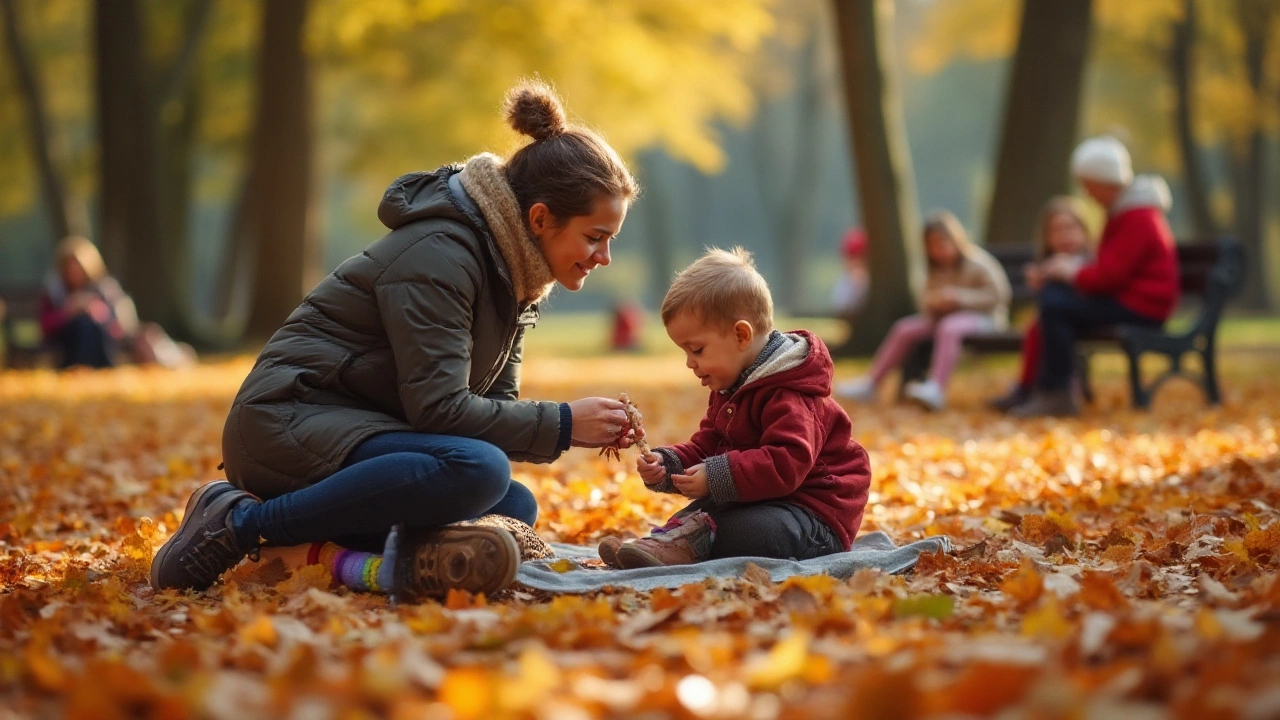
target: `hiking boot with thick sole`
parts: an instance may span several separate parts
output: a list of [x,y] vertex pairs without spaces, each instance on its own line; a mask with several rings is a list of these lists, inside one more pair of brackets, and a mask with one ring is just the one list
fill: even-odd
[[623,568],[629,569],[647,567],[691,564],[708,559],[715,536],[716,527],[713,519],[707,513],[699,511],[687,516],[673,518],[664,526],[653,531],[648,537],[622,542],[616,554],[616,559]]
[[395,565],[391,594],[393,602],[413,602],[428,598],[444,599],[450,589],[489,594],[505,588],[514,581],[521,558],[519,546],[510,532],[503,528],[463,524],[429,528],[405,528],[397,525],[389,535],[384,562],[389,560]]
[[231,511],[234,506],[242,501],[259,502],[254,496],[237,488],[224,479],[203,485],[195,491],[187,502],[184,517],[176,531],[160,549],[153,560],[150,572],[150,583],[154,589],[186,589],[203,590],[213,585],[222,574],[236,565],[247,555],[256,555],[258,547],[244,545],[237,540],[231,525]]

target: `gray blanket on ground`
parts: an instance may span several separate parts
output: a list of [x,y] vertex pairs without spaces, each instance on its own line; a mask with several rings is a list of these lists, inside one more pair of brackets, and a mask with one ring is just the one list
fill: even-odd
[[[938,551],[951,552],[951,542],[945,536],[935,536],[898,547],[885,533],[878,531],[858,536],[849,551],[802,561],[746,557],[711,560],[691,565],[671,566],[621,570],[574,567],[562,573],[550,567],[556,560],[529,561],[521,565],[516,580],[527,586],[546,591],[571,594],[595,591],[608,586],[650,590],[660,587],[673,588],[715,577],[740,577],[751,562],[769,572],[773,581],[780,581],[788,577],[824,574],[846,579],[860,569],[873,568],[895,574],[912,569],[921,553]],[[597,558],[596,547],[551,544],[559,559]]]

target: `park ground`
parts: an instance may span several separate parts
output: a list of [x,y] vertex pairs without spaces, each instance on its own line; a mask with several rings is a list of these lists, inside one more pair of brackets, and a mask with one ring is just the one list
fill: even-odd
[[[965,362],[954,383],[951,410],[934,414],[892,404],[890,388],[876,405],[849,408],[856,437],[871,453],[875,480],[863,530],[882,529],[901,542],[942,533],[953,539],[957,554],[924,556],[913,574],[892,577],[866,570],[845,581],[818,576],[774,584],[759,575],[651,592],[615,590],[584,596],[550,596],[518,587],[491,599],[454,594],[445,602],[389,608],[384,597],[331,589],[325,573],[246,565],[206,594],[153,593],[145,581],[151,554],[175,527],[189,491],[218,476],[221,423],[252,358],[215,358],[189,370],[124,369],[56,375],[47,371],[0,372],[0,720],[21,717],[589,718],[593,717],[870,718],[948,716],[1183,718],[1280,716],[1280,360],[1275,323],[1239,321],[1224,329],[1224,407],[1208,409],[1195,386],[1175,381],[1162,390],[1151,413],[1128,409],[1123,364],[1115,353],[1096,358],[1097,400],[1079,420],[1014,422],[983,410],[982,399],[1006,389],[1012,358]],[[707,398],[672,352],[606,357],[597,354],[604,324],[550,319],[532,335],[524,379],[525,396],[561,399],[627,391],[644,412],[650,438],[660,444],[683,439],[696,427]],[[589,544],[611,531],[643,532],[679,505],[641,489],[629,450],[619,463],[576,449],[553,466],[516,465],[515,478],[535,491],[543,510],[536,529],[549,540]],[[864,365],[841,361],[837,377],[851,377]]]

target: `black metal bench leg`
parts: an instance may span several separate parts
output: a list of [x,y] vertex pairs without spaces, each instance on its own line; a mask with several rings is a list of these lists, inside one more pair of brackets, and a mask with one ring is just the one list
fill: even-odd
[[1220,387],[1216,370],[1216,356],[1214,344],[1211,340],[1201,352],[1204,378],[1203,379],[1203,387],[1209,404],[1216,406],[1221,404],[1221,398]]
[[1086,353],[1077,351],[1075,361],[1075,372],[1080,384],[1080,391],[1086,403],[1092,404],[1095,398],[1091,382],[1090,371],[1090,356]]
[[1125,348],[1129,363],[1129,374],[1131,389],[1132,404],[1135,409],[1148,409],[1151,401],[1150,393],[1142,387],[1140,366],[1141,352]]

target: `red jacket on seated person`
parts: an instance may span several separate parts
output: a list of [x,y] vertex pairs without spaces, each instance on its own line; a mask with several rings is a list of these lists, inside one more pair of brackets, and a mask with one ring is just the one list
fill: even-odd
[[1111,296],[1128,309],[1155,320],[1164,321],[1173,313],[1180,291],[1179,269],[1174,238],[1164,215],[1170,204],[1168,187],[1159,176],[1143,175],[1135,178],[1110,209],[1094,261],[1081,269],[1075,279],[1075,287],[1083,294]]

